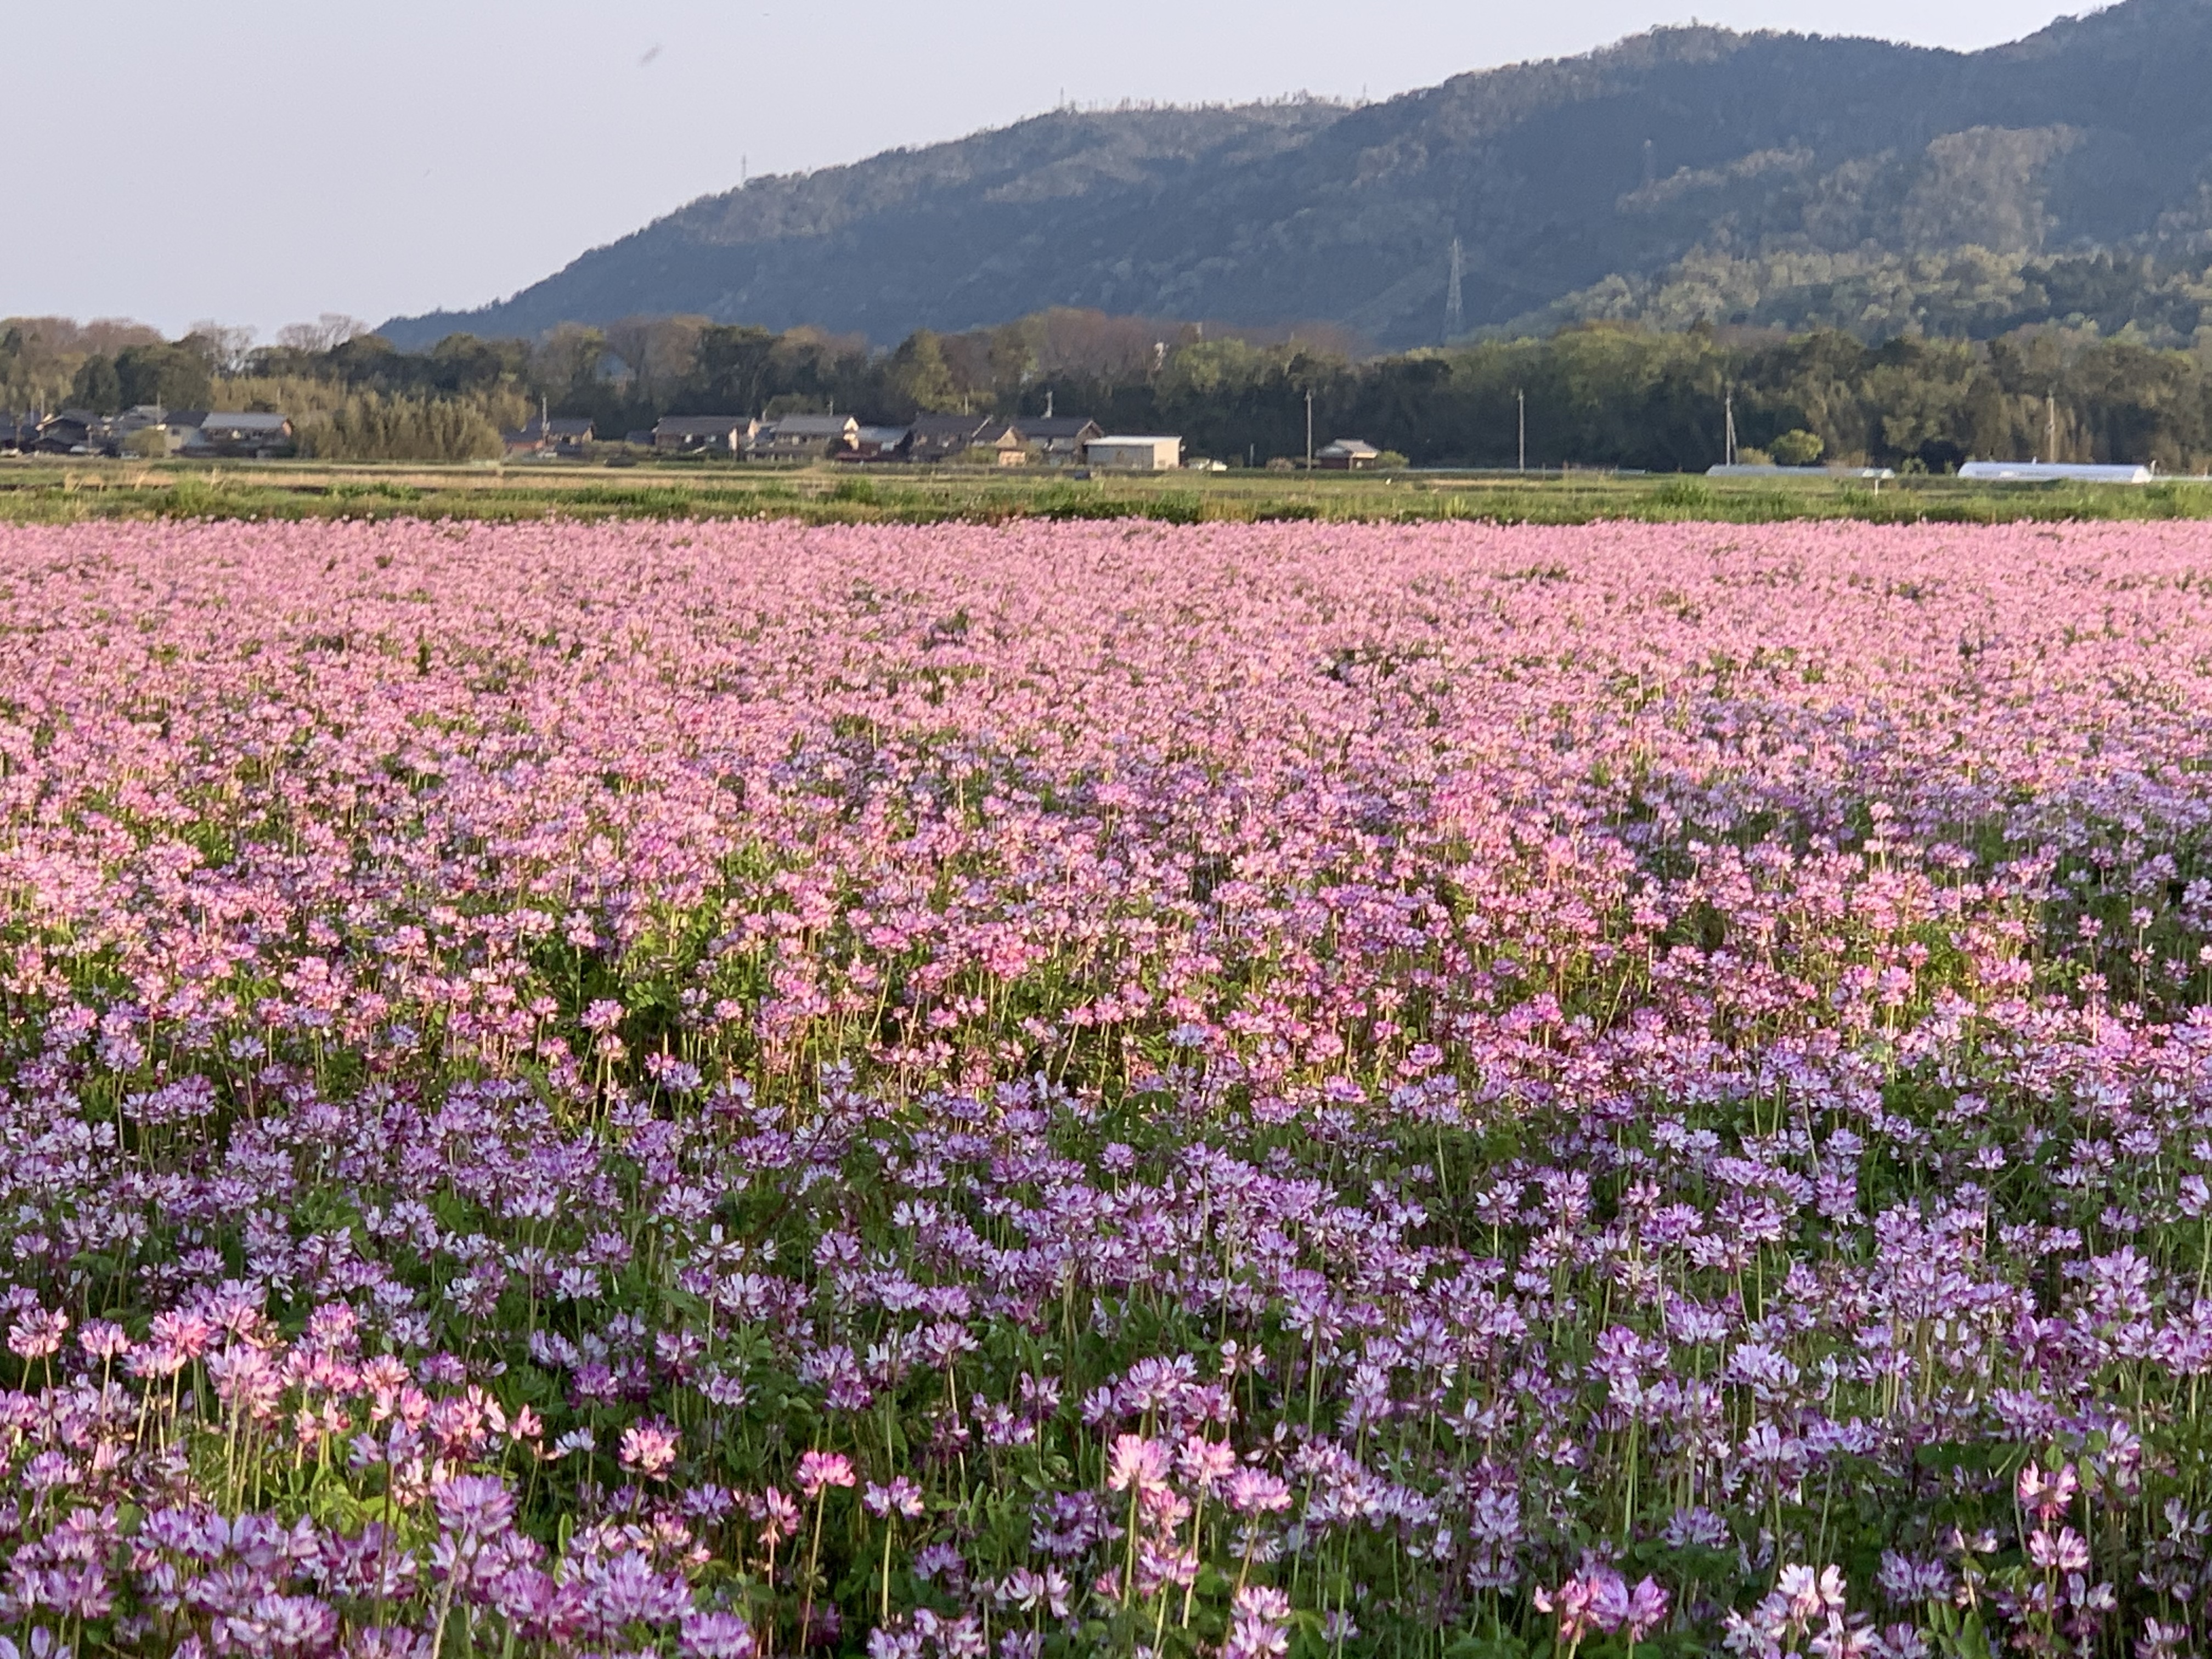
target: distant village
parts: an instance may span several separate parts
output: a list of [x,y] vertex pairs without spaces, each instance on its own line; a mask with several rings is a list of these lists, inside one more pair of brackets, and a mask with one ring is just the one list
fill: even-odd
[[[1108,434],[1094,419],[1048,414],[1009,418],[931,413],[902,426],[866,425],[852,416],[805,413],[769,418],[715,415],[667,415],[651,428],[604,439],[590,419],[541,416],[501,434],[505,455],[514,461],[610,459],[635,453],[799,465],[824,462],[854,465],[968,465],[1006,468],[1030,466],[1120,472],[1226,470],[1223,462],[1188,458],[1180,435]],[[294,423],[283,413],[165,410],[143,404],[110,416],[68,409],[56,415],[0,416],[0,453],[157,458],[282,459],[291,452]],[[1365,471],[1384,465],[1385,453],[1358,439],[1338,439],[1315,449],[1309,464],[1320,470]]]
[[[664,416],[653,428],[624,433],[622,445],[664,455],[697,455],[757,461],[856,465],[979,465],[1000,467],[1042,466],[1127,472],[1227,469],[1223,462],[1186,457],[1184,440],[1179,435],[1109,434],[1091,417],[1056,416],[1048,409],[1042,416],[1004,417],[927,413],[900,426],[870,425],[848,415],[795,413],[765,420],[744,416],[678,415]],[[504,435],[508,457],[583,458],[605,447],[591,420],[543,417]],[[1311,459],[1316,469],[1367,471],[1381,464],[1384,453],[1358,439],[1343,439],[1319,447]]]
[[275,459],[289,453],[295,436],[291,421],[280,412],[170,410],[154,405],[142,405],[107,416],[77,409],[53,414],[0,415],[0,453],[155,458],[174,455],[197,459]]

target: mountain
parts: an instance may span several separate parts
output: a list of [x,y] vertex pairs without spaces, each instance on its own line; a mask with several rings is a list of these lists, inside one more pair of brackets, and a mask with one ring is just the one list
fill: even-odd
[[483,309],[394,319],[382,330],[397,345],[419,347],[454,331],[506,336],[640,314],[687,313],[781,328],[807,322],[887,343],[918,327],[958,331],[1057,305],[1249,325],[1328,319],[1389,348],[1435,342],[1445,327],[1452,242],[1462,244],[1463,327],[1508,325],[1606,286],[1665,285],[1668,272],[1701,258],[1875,264],[1971,248],[2014,259],[2090,248],[2188,257],[2212,247],[2212,0],[2125,0],[2008,45],[1968,54],[1870,40],[1692,27],[1656,30],[1585,56],[1462,75],[1431,88],[1357,107],[1304,101],[1221,108],[1054,112],[967,138],[801,175],[772,176],[696,202]]

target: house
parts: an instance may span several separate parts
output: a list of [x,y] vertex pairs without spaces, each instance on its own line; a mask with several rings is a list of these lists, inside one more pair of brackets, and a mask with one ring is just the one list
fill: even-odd
[[855,417],[818,415],[795,415],[782,416],[761,427],[746,452],[752,459],[806,461],[821,459],[854,446],[860,428]]
[[988,417],[968,415],[924,414],[918,416],[908,429],[903,457],[909,461],[922,464],[934,464],[949,460],[966,451],[987,428],[994,425]]
[[27,437],[19,437],[20,446],[25,453],[54,455],[85,454],[93,453],[101,418],[88,410],[67,410],[36,421]]
[[270,412],[210,411],[199,419],[195,439],[184,452],[193,456],[228,456],[270,459],[289,447],[294,435],[292,424],[283,414]]
[[2148,484],[2155,477],[2149,467],[2143,465],[1968,461],[1958,470],[1960,479],[1989,482],[2045,482],[2060,481],[2128,484]]
[[862,425],[858,428],[851,447],[833,452],[831,459],[857,463],[873,463],[894,461],[902,459],[903,447],[908,436],[908,428],[902,427]]
[[1103,471],[1154,472],[1180,469],[1183,440],[1179,436],[1145,435],[1108,435],[1091,440],[1085,447],[1085,456],[1089,466]]
[[672,453],[707,453],[741,457],[759,431],[761,422],[750,416],[718,415],[711,416],[666,416],[659,420],[649,435],[651,445],[658,452]]
[[1044,465],[1056,466],[1081,465],[1087,444],[1104,435],[1101,426],[1085,416],[1060,417],[1048,415],[1036,417],[1017,416],[1012,423],[1012,430],[1029,451],[1031,457]]
[[542,416],[520,429],[501,434],[507,453],[511,457],[555,455],[568,458],[580,455],[595,437],[594,422],[588,418],[545,417]]
[[1314,463],[1316,469],[1348,471],[1372,470],[1380,465],[1381,451],[1357,437],[1334,440],[1315,452]]
[[104,447],[107,454],[150,457],[167,455],[180,446],[173,438],[169,427],[170,412],[157,404],[138,404],[112,418],[107,424],[107,437]]

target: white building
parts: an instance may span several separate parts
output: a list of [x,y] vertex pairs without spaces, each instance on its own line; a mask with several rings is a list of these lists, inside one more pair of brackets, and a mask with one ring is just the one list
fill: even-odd
[[1897,476],[1893,469],[1884,467],[1816,465],[1794,465],[1736,463],[1713,465],[1707,469],[1707,476],[1719,477],[1794,477],[1882,481],[1892,480]]
[[1971,461],[1960,467],[1960,478],[1988,482],[2038,482],[2064,481],[2124,484],[2148,484],[2155,477],[2149,468],[2142,465],[2020,462]]
[[1088,465],[1099,470],[1153,472],[1179,470],[1182,464],[1182,439],[1179,436],[1139,435],[1108,435],[1090,440],[1084,453]]

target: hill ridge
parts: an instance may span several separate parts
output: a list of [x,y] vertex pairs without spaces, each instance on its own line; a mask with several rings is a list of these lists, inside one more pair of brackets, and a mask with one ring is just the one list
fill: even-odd
[[1585,54],[1471,71],[1371,104],[1307,101],[1046,112],[1006,125],[702,197],[481,309],[392,319],[383,331],[401,345],[428,344],[447,331],[535,335],[557,324],[683,312],[779,328],[810,323],[887,344],[918,327],[957,331],[1055,306],[1255,325],[1326,319],[1394,349],[1435,343],[1442,334],[1450,241],[1462,241],[1466,325],[1506,327],[1609,281],[1651,283],[1686,259],[1808,254],[1907,258],[1970,246],[2014,258],[2090,249],[2187,254],[2212,247],[2212,0],[2127,0],[1970,53],[1858,38],[1692,26],[1654,28]]

